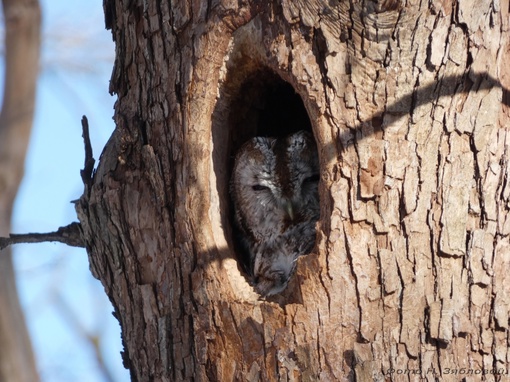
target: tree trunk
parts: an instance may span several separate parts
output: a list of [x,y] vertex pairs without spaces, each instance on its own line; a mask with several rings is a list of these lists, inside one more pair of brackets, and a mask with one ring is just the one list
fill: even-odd
[[[78,207],[93,273],[103,282],[121,324],[125,349],[123,357],[134,381],[197,380],[304,380],[458,380],[462,377],[500,379],[492,373],[508,369],[510,280],[508,152],[509,86],[508,2],[437,1],[327,2],[321,0],[216,2],[105,0],[106,24],[112,31],[118,50],[110,88],[119,96],[115,109],[116,128],[101,157],[99,166]],[[233,154],[243,141],[257,134],[280,134],[305,127],[297,117],[306,112],[319,149],[321,168],[321,215],[315,252],[299,259],[296,274],[283,294],[263,300],[254,292],[240,266],[232,236],[228,186]]]
[[[10,226],[13,203],[24,172],[24,160],[29,140],[34,112],[36,85],[38,73],[40,40],[40,10],[38,0],[3,0],[3,12],[5,23],[5,74],[3,100],[0,116],[0,236],[6,236],[11,231]],[[17,293],[15,277],[10,249],[0,250],[0,381],[13,382],[35,382],[39,380],[31,345]]]

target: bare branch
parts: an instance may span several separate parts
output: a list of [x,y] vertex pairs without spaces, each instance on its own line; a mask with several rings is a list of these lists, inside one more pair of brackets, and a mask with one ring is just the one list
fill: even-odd
[[56,232],[44,233],[11,234],[7,237],[0,237],[0,250],[14,244],[27,243],[55,242],[59,242],[76,247],[84,247],[84,243],[81,234],[81,227],[78,222],[74,222],[66,226],[60,227]]

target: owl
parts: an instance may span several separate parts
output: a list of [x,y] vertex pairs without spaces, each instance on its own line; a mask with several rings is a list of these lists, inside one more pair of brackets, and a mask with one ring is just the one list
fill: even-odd
[[295,269],[295,262],[298,257],[311,251],[315,244],[316,235],[315,226],[319,218],[319,199],[318,195],[319,163],[316,144],[311,134],[305,131],[300,131],[282,138],[255,137],[243,144],[236,155],[230,186],[230,190],[234,213],[235,233],[244,255],[248,258],[246,266],[255,290],[262,296],[274,295],[284,290]]

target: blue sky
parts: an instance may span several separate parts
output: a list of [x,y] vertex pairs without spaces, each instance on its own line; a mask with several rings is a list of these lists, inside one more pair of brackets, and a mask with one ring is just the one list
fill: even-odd
[[[43,34],[40,78],[38,85],[34,125],[26,162],[25,176],[16,200],[13,219],[13,232],[49,232],[78,219],[70,201],[79,198],[83,189],[79,172],[83,165],[84,154],[80,119],[85,114],[89,120],[91,139],[96,160],[114,128],[112,117],[115,98],[108,94],[109,80],[113,63],[114,49],[110,32],[104,29],[102,0],[42,0],[41,4],[43,16]],[[57,242],[13,247],[19,290],[43,382],[98,382],[109,381],[98,368],[93,348],[85,336],[98,336],[105,362],[115,381],[129,381],[129,375],[122,365],[120,354],[122,349],[118,322],[111,316],[112,308],[100,283],[91,276],[85,250],[68,247]]]

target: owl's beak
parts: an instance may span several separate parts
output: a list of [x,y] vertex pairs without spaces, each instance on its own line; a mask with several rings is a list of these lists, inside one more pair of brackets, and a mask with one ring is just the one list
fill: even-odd
[[293,221],[295,216],[294,213],[294,207],[292,202],[288,200],[284,202],[284,209],[291,221]]

